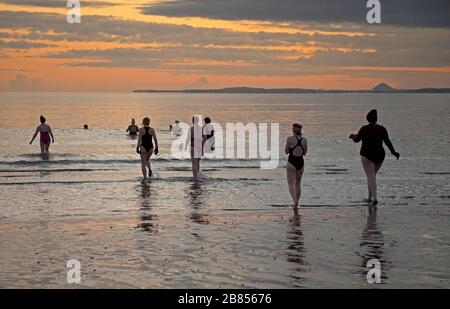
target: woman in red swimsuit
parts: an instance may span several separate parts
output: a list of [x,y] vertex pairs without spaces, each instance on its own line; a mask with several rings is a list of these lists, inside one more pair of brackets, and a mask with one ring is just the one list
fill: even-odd
[[44,155],[48,154],[50,145],[50,142],[54,144],[54,137],[51,128],[47,123],[46,125],[46,119],[41,114],[40,119],[41,124],[37,127],[35,132],[30,142],[30,146],[32,144],[38,133],[40,133],[40,140],[41,154]]

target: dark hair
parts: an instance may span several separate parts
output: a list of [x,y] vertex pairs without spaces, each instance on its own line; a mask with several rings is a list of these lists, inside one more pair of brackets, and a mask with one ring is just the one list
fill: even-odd
[[374,109],[372,110],[367,114],[366,118],[369,123],[376,123],[378,119],[377,111],[378,110]]
[[41,115],[40,117],[40,121],[43,125],[46,121],[46,118],[45,117]]
[[84,129],[88,130],[86,129],[88,129],[88,125],[86,123],[84,126]]
[[211,118],[209,117],[205,117],[204,122],[208,124],[211,123]]
[[298,123],[294,123],[292,126],[293,132],[298,135],[301,135],[302,125]]
[[143,120],[143,125],[145,126],[149,126],[150,124],[150,119],[147,117],[146,116]]

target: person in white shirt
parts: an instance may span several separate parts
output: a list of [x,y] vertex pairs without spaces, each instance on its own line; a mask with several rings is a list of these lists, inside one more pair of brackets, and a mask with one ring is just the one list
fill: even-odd
[[181,128],[179,120],[176,120],[175,122],[175,126],[170,126],[171,134],[174,136],[181,136],[182,134],[182,128]]
[[199,124],[200,120],[199,116],[194,116],[192,120],[193,121],[193,125],[188,131],[185,144],[185,151],[190,145],[190,151],[192,166],[193,175],[195,180],[196,179],[203,174],[200,173],[200,161],[203,154],[203,148],[204,140],[202,132],[202,128]]
[[211,118],[207,116],[204,120],[205,124],[203,128],[203,134],[205,142],[204,147],[204,152],[207,153],[213,152],[215,149],[215,144],[214,127],[212,123],[211,122]]

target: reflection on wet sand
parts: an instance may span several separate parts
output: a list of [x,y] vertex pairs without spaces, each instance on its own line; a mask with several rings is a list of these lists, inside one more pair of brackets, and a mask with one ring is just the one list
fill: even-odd
[[298,212],[298,209],[295,209],[294,212],[292,219],[291,217],[287,238],[287,261],[296,265],[291,273],[290,277],[294,279],[292,283],[293,283],[295,287],[300,287],[302,286],[301,282],[305,279],[301,275],[306,271],[305,268],[306,263],[305,260],[305,253],[304,238],[303,233],[301,227],[301,218]]
[[381,276],[382,280],[388,279],[387,272],[387,265],[384,253],[385,246],[384,241],[384,237],[381,230],[378,229],[377,222],[377,207],[369,206],[368,211],[367,222],[365,227],[361,235],[361,241],[360,245],[361,251],[360,255],[362,259],[361,264],[360,270],[360,274],[366,278],[368,270],[367,266],[367,262],[372,259],[377,259],[381,264]]
[[186,191],[186,197],[189,205],[191,209],[190,218],[194,223],[203,224],[209,224],[208,214],[199,213],[199,211],[204,205],[204,199],[205,201],[204,192],[202,186],[203,184],[199,181],[194,181],[189,187]]
[[141,192],[140,199],[141,197],[140,210],[140,222],[137,226],[137,228],[142,230],[152,235],[158,235],[158,226],[156,222],[158,221],[158,215],[152,214],[153,202],[154,200],[152,196],[155,193],[152,189],[151,184],[145,181],[143,181],[140,188]]

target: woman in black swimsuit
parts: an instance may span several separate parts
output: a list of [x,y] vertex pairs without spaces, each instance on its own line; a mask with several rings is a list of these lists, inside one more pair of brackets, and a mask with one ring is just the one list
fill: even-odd
[[293,206],[296,210],[299,204],[299,200],[301,196],[301,182],[304,170],[304,161],[303,157],[307,154],[307,140],[302,135],[302,127],[299,123],[294,123],[292,128],[293,136],[288,137],[285,148],[285,153],[289,154],[288,161],[286,168],[287,174],[287,178],[289,186],[289,191],[291,195],[293,202]]
[[386,128],[377,124],[378,119],[377,110],[373,110],[368,113],[366,118],[369,123],[361,128],[357,135],[353,134],[349,137],[356,143],[362,141],[362,145],[360,153],[364,170],[366,174],[368,182],[368,189],[369,191],[368,202],[374,205],[378,205],[377,194],[377,189],[376,176],[381,167],[385,157],[385,151],[383,147],[383,141],[389,149],[392,155],[394,155],[399,160],[400,154],[396,152],[390,140]]
[[139,129],[139,137],[137,145],[137,153],[139,153],[141,157],[142,171],[144,178],[144,180],[147,179],[147,168],[148,170],[148,177],[151,177],[153,173],[151,168],[150,159],[153,153],[158,154],[158,142],[155,130],[150,127],[150,119],[146,117],[143,120],[143,126],[145,127]]

